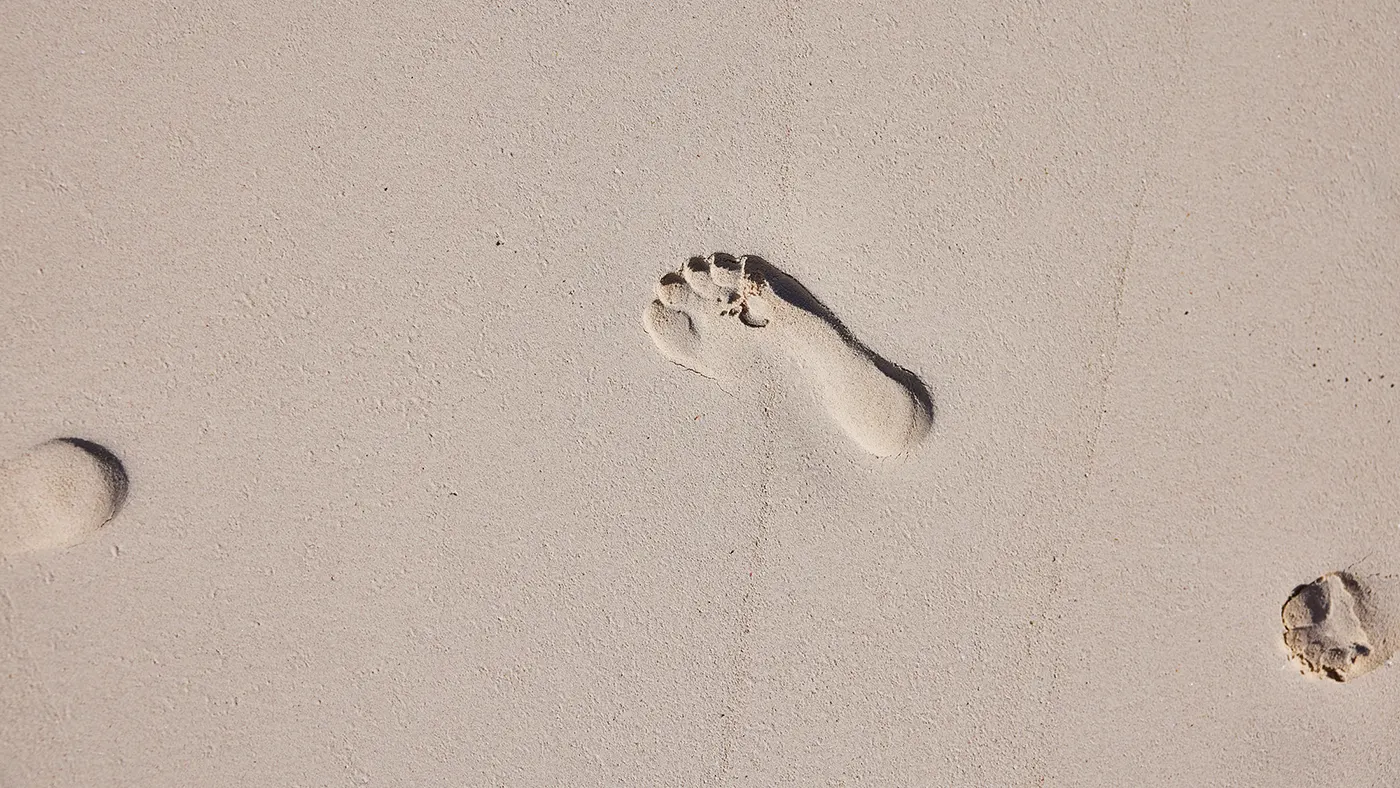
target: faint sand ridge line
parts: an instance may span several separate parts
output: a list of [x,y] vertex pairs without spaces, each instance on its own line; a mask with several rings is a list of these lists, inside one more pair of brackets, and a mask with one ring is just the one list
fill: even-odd
[[[724,721],[721,726],[721,744],[715,779],[720,784],[731,771],[733,751],[739,735],[739,718],[747,703],[748,692],[753,682],[751,666],[750,642],[754,624],[755,594],[765,555],[764,550],[771,514],[770,480],[774,469],[773,459],[774,449],[772,437],[766,437],[759,486],[759,505],[749,554],[748,571],[739,603],[728,699],[725,704]],[[763,418],[766,423],[771,419],[772,390],[769,388],[763,408]]]

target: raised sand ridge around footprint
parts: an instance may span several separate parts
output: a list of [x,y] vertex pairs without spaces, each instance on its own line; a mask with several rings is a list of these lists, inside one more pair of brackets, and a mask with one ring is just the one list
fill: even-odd
[[904,453],[915,447],[929,431],[933,414],[929,393],[916,376],[876,355],[856,339],[816,298],[794,279],[757,256],[734,257],[718,253],[705,258],[692,258],[679,270],[662,276],[657,286],[655,299],[644,309],[643,322],[658,350],[669,360],[706,377],[722,380],[730,376],[737,362],[750,354],[762,342],[794,358],[828,414],[854,442],[870,453],[881,457]]

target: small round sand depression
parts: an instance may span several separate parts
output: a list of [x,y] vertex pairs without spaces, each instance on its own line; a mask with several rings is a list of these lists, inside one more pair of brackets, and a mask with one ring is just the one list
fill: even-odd
[[0,465],[0,554],[9,555],[71,546],[85,540],[116,515],[125,500],[129,483],[123,464],[111,451],[98,444],[78,438],[61,438],[45,442]]

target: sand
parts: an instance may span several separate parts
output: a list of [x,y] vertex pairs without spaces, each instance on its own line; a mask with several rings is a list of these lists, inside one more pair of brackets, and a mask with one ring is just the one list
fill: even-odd
[[[1332,572],[1395,574],[1400,465],[1400,267],[1400,7],[1385,2],[1092,5],[694,4],[48,4],[20,0],[0,5],[0,338],[0,461],[69,435],[110,448],[130,475],[125,507],[81,544],[0,558],[0,786],[448,785],[1388,785],[1400,778],[1400,671],[1384,665],[1344,683],[1304,674],[1283,643],[1282,607],[1294,588]],[[729,384],[705,379],[659,354],[640,317],[662,276],[712,252],[759,255],[801,282],[866,348],[922,380],[933,404],[932,431],[909,450],[880,459],[847,435],[783,345],[761,351]]]

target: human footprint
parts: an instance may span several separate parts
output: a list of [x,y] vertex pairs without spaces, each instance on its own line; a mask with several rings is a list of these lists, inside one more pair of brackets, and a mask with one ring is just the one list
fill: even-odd
[[656,298],[643,312],[644,325],[659,350],[667,359],[709,378],[722,380],[732,375],[736,363],[760,343],[768,343],[795,358],[829,414],[854,442],[873,455],[884,457],[909,451],[928,433],[932,418],[931,400],[926,389],[915,375],[890,363],[865,347],[799,282],[755,255],[736,258],[721,253],[705,258],[691,258],[679,271],[665,274],[657,285]]
[[1285,644],[1304,671],[1324,676],[1340,682],[1355,678],[1384,664],[1393,654],[1400,639],[1396,606],[1400,601],[1394,578],[1358,575],[1345,571],[1326,573],[1312,582],[1296,587],[1282,608]]
[[0,554],[7,555],[69,546],[81,542],[115,516],[125,500],[129,484],[123,463],[102,445],[78,438],[60,438],[39,444],[15,458],[0,464]]

